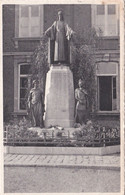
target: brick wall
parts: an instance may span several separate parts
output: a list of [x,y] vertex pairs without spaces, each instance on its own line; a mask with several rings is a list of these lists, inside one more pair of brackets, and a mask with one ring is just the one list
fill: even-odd
[[82,33],[82,29],[83,30],[87,28],[90,28],[91,26],[91,5],[75,5],[74,8],[74,29],[77,33],[78,32]]
[[13,112],[14,104],[14,70],[13,66],[14,62],[13,56],[5,56],[3,59],[3,65],[4,63],[3,68],[3,90],[4,100],[3,98],[4,102],[4,106],[6,114],[12,112]]
[[11,52],[15,50],[14,45],[14,41],[13,41],[15,29],[15,6],[13,5],[3,5],[3,48],[4,52],[11,51]]

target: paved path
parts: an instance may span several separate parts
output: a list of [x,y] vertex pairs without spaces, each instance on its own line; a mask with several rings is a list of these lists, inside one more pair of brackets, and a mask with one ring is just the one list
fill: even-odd
[[7,166],[36,166],[41,167],[45,166],[52,167],[50,166],[59,167],[73,167],[92,168],[111,169],[120,170],[120,156],[118,155],[97,156],[93,155],[70,155],[31,155],[5,154],[4,161],[4,165]]

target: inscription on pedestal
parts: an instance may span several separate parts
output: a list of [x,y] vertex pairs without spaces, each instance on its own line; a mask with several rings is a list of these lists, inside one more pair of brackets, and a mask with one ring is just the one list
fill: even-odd
[[46,86],[45,101],[45,111],[46,109],[45,116],[45,125],[46,127],[50,125],[59,125],[65,127],[69,127],[73,126],[74,122],[74,89],[72,72],[70,71],[69,67],[52,67],[48,73],[47,76]]

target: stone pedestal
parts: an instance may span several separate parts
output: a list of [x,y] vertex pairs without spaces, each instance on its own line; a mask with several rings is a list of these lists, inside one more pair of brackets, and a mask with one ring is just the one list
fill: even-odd
[[47,74],[46,82],[45,101],[45,127],[47,127],[51,125],[59,125],[63,127],[72,127],[74,123],[74,108],[75,104],[74,95],[74,91],[73,76],[71,71],[68,66],[51,66],[51,67],[48,73]]

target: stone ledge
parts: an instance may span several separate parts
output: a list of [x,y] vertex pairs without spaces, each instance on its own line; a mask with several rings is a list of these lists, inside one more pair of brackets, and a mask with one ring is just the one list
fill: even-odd
[[113,166],[109,166],[103,165],[105,166],[99,165],[101,166],[95,165],[84,165],[74,164],[76,165],[72,164],[73,165],[69,164],[70,165],[65,164],[61,165],[62,164],[51,164],[53,165],[49,164],[36,165],[32,164],[34,165],[25,164],[21,165],[23,164],[15,164],[11,163],[13,164],[4,164],[4,167],[50,167],[54,168],[52,167],[57,168],[72,168],[76,167],[74,168],[84,169],[82,168],[87,169],[91,169],[106,170],[104,169],[109,170],[111,170],[120,171],[120,167],[119,166],[115,166],[111,165]]
[[4,149],[4,153],[9,154],[33,154],[33,155],[37,154],[56,155],[106,155],[120,153],[120,145],[116,145],[118,146],[114,146],[98,147],[94,147],[96,148],[90,147],[32,147],[22,146],[5,146]]

